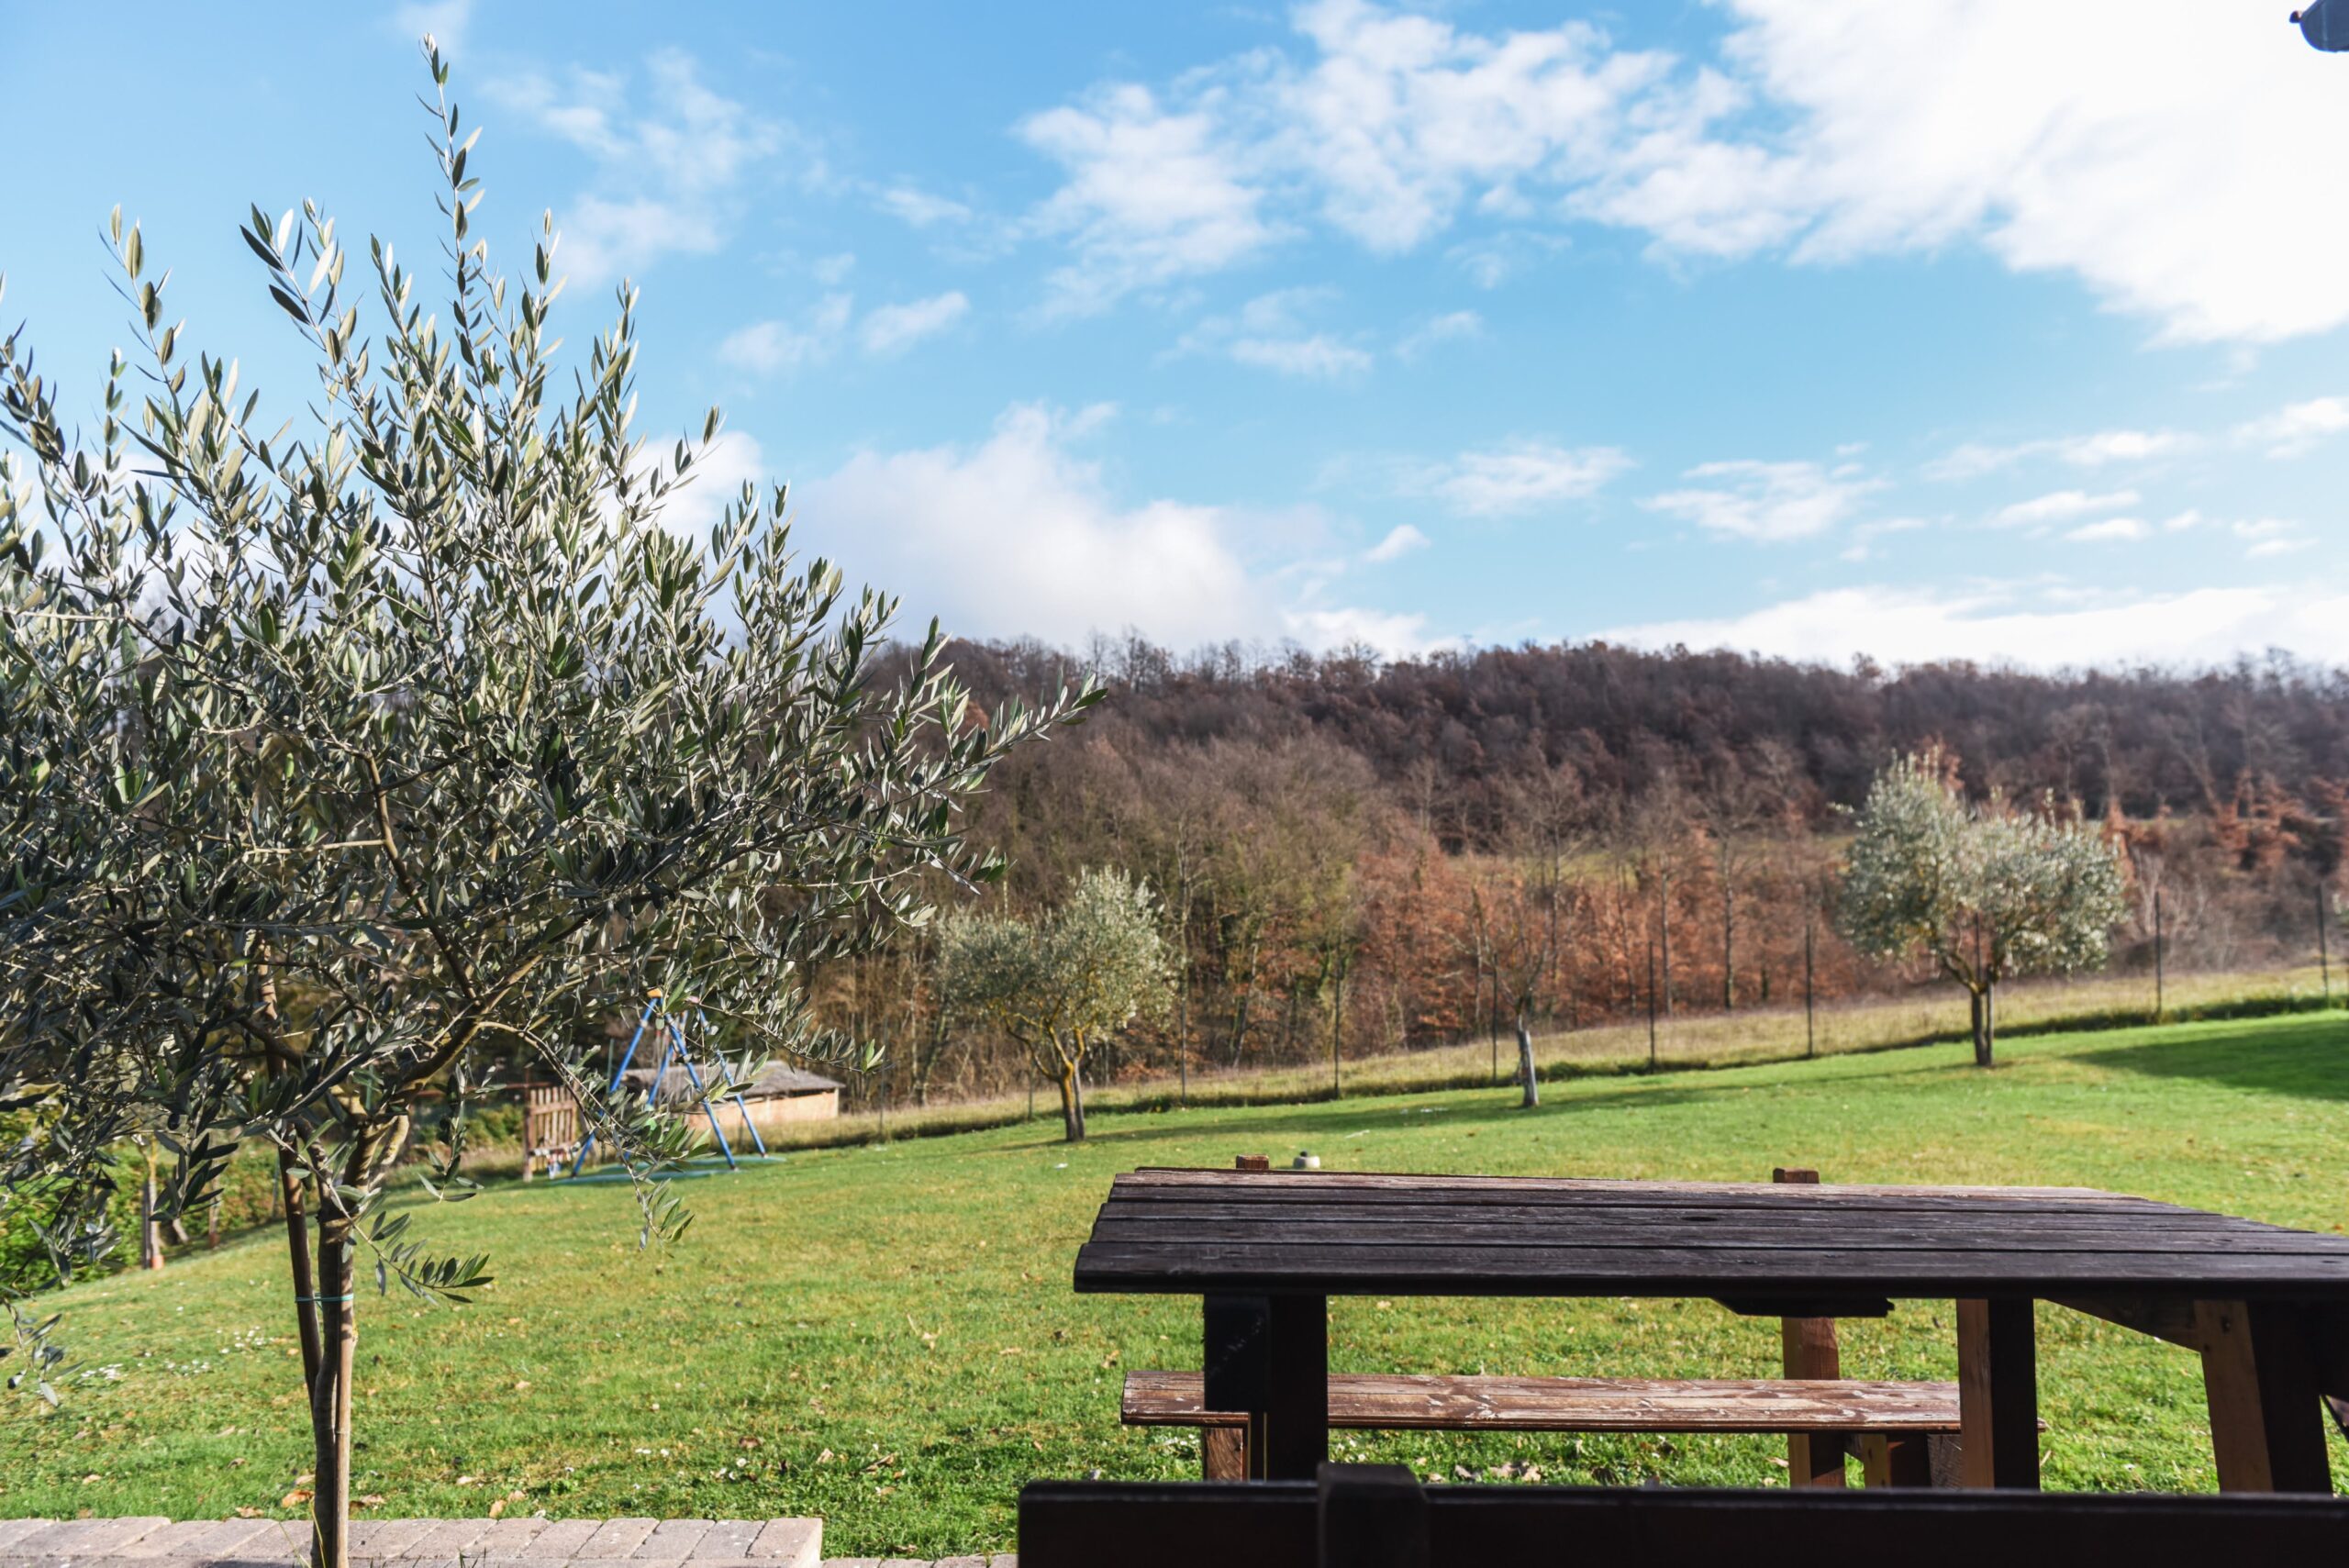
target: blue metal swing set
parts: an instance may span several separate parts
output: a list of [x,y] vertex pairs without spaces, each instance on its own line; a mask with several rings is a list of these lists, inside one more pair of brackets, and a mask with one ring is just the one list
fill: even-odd
[[[676,1013],[666,1007],[663,991],[656,987],[648,991],[646,1004],[627,1047],[613,1072],[607,1093],[616,1097],[621,1090],[638,1049],[657,1019],[666,1040],[660,1060],[646,1087],[645,1104],[654,1106],[673,1060],[681,1068],[692,1088],[694,1101],[707,1120],[716,1147],[729,1170],[740,1170],[740,1162],[717,1117],[706,1081],[693,1061],[685,1032]],[[730,1095],[761,1160],[771,1158],[739,1088]],[[591,1129],[583,1137],[570,1174],[578,1179],[596,1140]],[[681,999],[691,1009],[697,1037],[707,1040],[707,1020],[696,996]]]

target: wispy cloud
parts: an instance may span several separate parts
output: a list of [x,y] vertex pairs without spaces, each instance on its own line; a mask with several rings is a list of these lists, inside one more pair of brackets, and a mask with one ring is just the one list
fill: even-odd
[[2315,660],[2349,663],[2349,593],[2310,591],[2309,585],[2285,584],[2164,593],[2082,593],[2065,584],[2023,585],[1992,583],[1941,591],[1885,584],[1823,591],[1722,618],[1661,620],[1618,625],[1593,633],[1603,639],[1645,647],[1721,648],[1839,664],[1862,654],[1895,667],[1953,659],[2043,668],[2124,666],[2139,661],[2172,666],[2227,661],[2244,651],[2281,646]]
[[1205,317],[1178,341],[1173,351],[1175,355],[1206,354],[1226,357],[1235,362],[1297,377],[1328,380],[1352,379],[1365,374],[1374,366],[1373,353],[1333,331],[1315,329],[1308,321],[1333,298],[1332,291],[1321,288],[1296,288],[1265,294],[1250,300],[1235,313]]
[[2147,462],[2192,451],[2201,443],[2192,433],[2170,429],[2148,430],[2116,428],[2080,435],[2034,439],[2003,446],[1968,443],[1923,466],[1925,477],[1939,480],[1966,480],[1997,472],[2031,460],[2046,458],[2086,470]]
[[763,117],[707,86],[692,56],[669,49],[650,56],[643,68],[647,104],[634,105],[629,77],[575,69],[559,80],[534,72],[489,82],[491,99],[591,156],[596,169],[587,188],[557,209],[562,267],[577,283],[593,285],[643,270],[670,253],[704,254],[718,250],[730,236],[743,206],[740,188],[751,170],[789,145],[799,152],[796,172],[803,181],[822,178],[822,162],[785,124]]
[[2136,490],[2123,490],[2097,495],[2078,489],[2064,489],[2005,506],[1991,519],[1999,527],[2040,526],[2067,521],[2086,516],[2116,511],[2137,505],[2141,498]]
[[2285,406],[2270,415],[2239,425],[2233,434],[2237,444],[2260,447],[2273,459],[2301,456],[2349,428],[2349,397],[2323,396]]
[[1691,523],[1711,532],[1759,541],[1780,542],[1820,535],[1854,517],[1867,495],[1885,487],[1882,481],[1870,478],[1856,464],[1822,465],[1817,462],[1739,460],[1704,463],[1687,472],[1685,479],[1720,482],[1695,485],[1652,495],[1642,503],[1648,509]]
[[1423,532],[1409,524],[1402,524],[1396,527],[1364,553],[1364,561],[1374,563],[1386,563],[1430,546],[1431,541]]
[[1626,452],[1609,446],[1568,448],[1540,440],[1524,440],[1493,448],[1464,451],[1447,463],[1413,470],[1406,478],[1405,488],[1438,496],[1457,513],[1475,517],[1516,516],[1586,500],[1633,464]]
[[1293,36],[1158,83],[1110,83],[1022,123],[1023,139],[1061,166],[1064,183],[1035,216],[1038,229],[1068,238],[1074,253],[1053,285],[1062,309],[1097,309],[1123,294],[1241,264],[1293,233],[1330,230],[1381,254],[1413,250],[1471,224],[1508,226],[1455,242],[1450,252],[1478,284],[1495,285],[1579,220],[1638,232],[1663,259],[1774,255],[1800,265],[1975,243],[2016,272],[2061,272],[2177,339],[2259,342],[2320,331],[2349,318],[2349,294],[2309,285],[2305,260],[2349,249],[2349,207],[2306,198],[2301,170],[2277,148],[2328,146],[2338,131],[2337,93],[2310,60],[2288,65],[2277,42],[2207,0],[2140,0],[2121,38],[2104,9],[2024,0],[1975,0],[1963,10],[1866,0],[1731,0],[1728,37],[1709,56],[1626,47],[1588,21],[1493,31],[1360,0],[1311,0],[1293,11]]
[[909,185],[898,185],[883,190],[876,198],[883,210],[918,229],[945,224],[967,223],[974,216],[974,210],[966,204],[930,193]]
[[1442,344],[1480,339],[1486,334],[1483,317],[1475,310],[1455,310],[1431,317],[1412,329],[1397,343],[1395,351],[1397,357],[1407,361],[1415,361]]
[[463,53],[474,11],[473,0],[406,0],[394,8],[391,26],[411,43],[426,36],[433,38],[445,55],[455,56]]
[[826,296],[804,316],[795,320],[771,319],[752,323],[729,335],[719,345],[718,355],[723,362],[761,374],[773,375],[823,362],[836,350],[852,319],[852,297],[842,293]]
[[867,352],[885,356],[899,353],[922,339],[946,329],[968,314],[968,299],[961,291],[951,291],[929,298],[876,308],[866,316],[858,330]]
[[2315,542],[2301,523],[2293,519],[2267,517],[2235,521],[2229,526],[2229,533],[2245,543],[2244,556],[2249,560],[2268,559],[2294,553],[2311,547]]
[[2136,542],[2150,537],[2153,530],[2144,520],[2132,517],[2119,517],[2080,526],[2067,530],[2063,537],[2071,542],[2096,543]]
[[1023,139],[1063,166],[1067,183],[1035,213],[1034,227],[1069,240],[1074,258],[1052,274],[1050,311],[1079,316],[1099,310],[1127,293],[1219,271],[1265,249],[1281,230],[1264,215],[1264,195],[1245,177],[1212,101],[1187,110],[1170,110],[1147,88],[1127,85],[1099,90],[1082,102],[1032,117],[1019,127]]

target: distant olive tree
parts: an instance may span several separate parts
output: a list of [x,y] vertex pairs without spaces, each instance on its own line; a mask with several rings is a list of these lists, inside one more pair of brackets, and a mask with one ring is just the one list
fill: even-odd
[[[28,1132],[0,1157],[0,1193],[29,1208],[61,1275],[112,1244],[105,1207],[133,1135],[152,1135],[172,1157],[159,1206],[167,1218],[200,1204],[240,1142],[274,1150],[315,1455],[314,1557],[320,1568],[346,1564],[357,1277],[455,1299],[488,1283],[484,1259],[430,1256],[384,1204],[384,1179],[428,1104],[462,1103],[487,1058],[533,1057],[577,1093],[598,1140],[635,1175],[648,1245],[685,1224],[658,1174],[691,1136],[683,1124],[604,1095],[574,1043],[587,1021],[690,980],[744,1051],[835,1059],[859,1049],[811,1023],[804,966],[872,949],[931,913],[923,888],[990,879],[1001,868],[961,839],[959,812],[999,756],[1094,701],[1090,688],[979,719],[943,664],[935,624],[899,683],[882,674],[894,599],[844,596],[837,570],[791,556],[782,493],[744,485],[703,539],[664,527],[663,506],[699,470],[719,427],[653,450],[633,434],[634,294],[560,381],[547,329],[557,239],[549,227],[524,287],[493,274],[471,218],[481,194],[440,51],[429,40],[447,294],[432,312],[388,247],[370,242],[367,287],[344,293],[347,252],[333,221],[308,205],[274,220],[256,207],[242,237],[317,368],[302,423],[270,429],[232,361],[191,352],[136,224],[107,230],[142,367],[114,355],[96,430],[70,429],[18,336],[0,339],[0,1114]],[[17,1384],[54,1399],[48,1328],[16,1299]],[[426,1190],[461,1198],[459,1118],[446,1119]]]
[[2125,916],[2121,860],[2091,827],[2021,812],[1996,797],[1980,807],[1969,806],[1950,775],[1944,754],[1935,748],[1898,760],[1876,779],[1856,817],[1857,835],[1848,855],[1840,911],[1841,927],[1857,949],[1875,958],[1898,958],[1922,951],[1970,994],[1975,1061],[1986,1067],[1993,1062],[1996,986],[2008,977],[2032,973],[2067,973],[2102,963],[2110,932]]
[[1066,901],[1036,922],[967,911],[946,916],[939,929],[939,987],[958,1009],[990,1022],[1027,1052],[1039,1075],[1057,1084],[1067,1141],[1085,1138],[1084,1068],[1091,1048],[1140,1018],[1159,1017],[1171,996],[1173,956],[1163,934],[1163,919],[1149,888],[1112,868],[1085,870]]

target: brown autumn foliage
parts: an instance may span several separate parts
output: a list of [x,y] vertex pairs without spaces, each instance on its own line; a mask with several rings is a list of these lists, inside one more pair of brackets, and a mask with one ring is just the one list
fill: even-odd
[[[1319,1060],[1509,1033],[1520,1000],[1537,1029],[1801,1002],[1902,988],[1919,977],[1862,961],[1831,923],[1842,817],[1887,760],[1934,740],[1945,745],[1964,785],[2099,820],[2129,858],[2137,908],[2114,944],[2116,968],[2149,968],[2157,894],[2170,967],[2228,968],[2313,957],[2316,922],[2349,862],[2349,677],[2277,659],[2182,674],[2148,670],[2049,675],[1963,665],[1836,669],[1721,653],[1646,652],[1594,645],[1491,650],[1398,662],[1219,647],[1186,659],[1133,639],[1071,654],[1031,644],[958,646],[956,667],[985,703],[1044,688],[1083,665],[1103,675],[1113,695],[1084,729],[1007,763],[977,807],[973,831],[1011,857],[1008,881],[984,895],[1019,909],[1049,905],[1087,864],[1123,866],[1157,890],[1184,963],[1166,1023],[1111,1046],[1100,1077]],[[1018,1063],[981,1033],[937,1014],[918,946],[824,977],[832,1018],[889,1050],[891,1063],[852,1099],[1017,1089]]]

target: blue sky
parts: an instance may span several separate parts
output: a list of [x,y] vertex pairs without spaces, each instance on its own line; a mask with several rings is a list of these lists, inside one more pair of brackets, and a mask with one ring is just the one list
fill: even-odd
[[2329,169],[2349,127],[2349,60],[2309,50],[2271,0],[1733,0],[1597,7],[1560,4],[550,6],[510,0],[317,8],[0,4],[18,136],[0,237],[6,306],[85,409],[124,321],[94,236],[117,200],[167,261],[192,336],[292,403],[305,373],[234,232],[250,202],[276,211],[305,198],[421,256],[434,238],[415,34],[441,37],[480,142],[486,231],[518,273],[542,208],[563,231],[565,335],[584,343],[622,274],[641,286],[643,409],[655,428],[685,428],[714,400],[729,415],[716,474],[791,481],[800,539],[963,632],[1070,642],[1130,627],[1181,647],[1220,638],[1413,649],[1605,636],[1829,658],[2203,662],[2275,647],[2349,664],[2349,539],[2341,506],[2349,446],[2349,210]]

